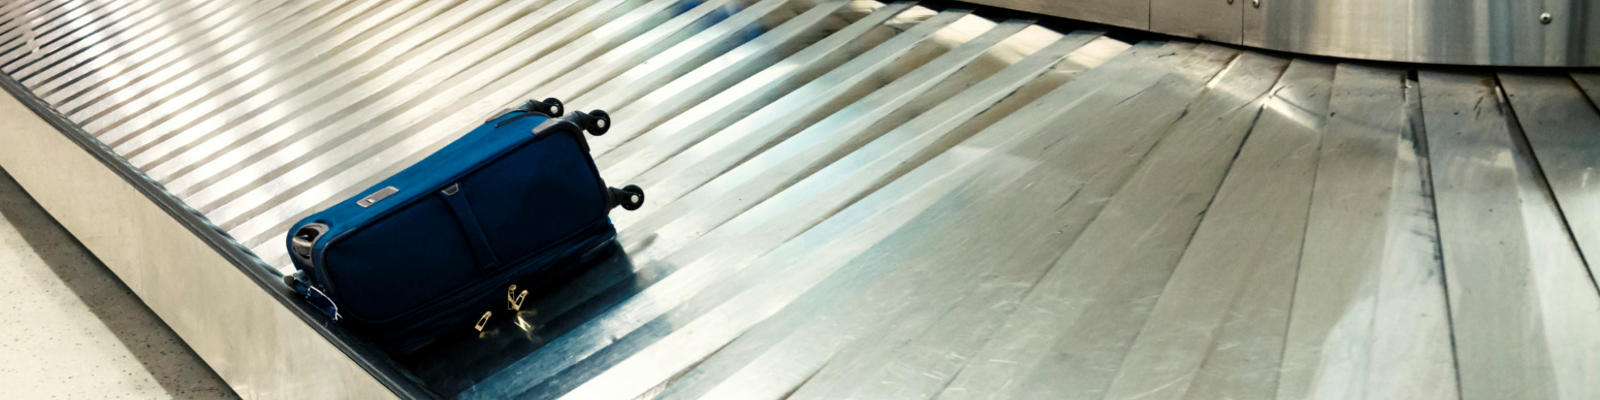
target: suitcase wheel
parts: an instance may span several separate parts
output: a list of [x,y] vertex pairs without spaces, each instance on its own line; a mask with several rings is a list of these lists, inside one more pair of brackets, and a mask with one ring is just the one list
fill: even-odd
[[636,210],[644,204],[645,196],[643,189],[636,185],[628,185],[620,190],[618,202],[621,207],[630,211]]
[[606,112],[602,110],[592,110],[586,115],[590,118],[583,118],[581,122],[583,126],[582,127],[592,135],[597,136],[605,134],[611,126],[611,120]]
[[542,101],[543,111],[552,117],[561,117],[564,113],[564,104],[559,99],[553,98],[547,98]]

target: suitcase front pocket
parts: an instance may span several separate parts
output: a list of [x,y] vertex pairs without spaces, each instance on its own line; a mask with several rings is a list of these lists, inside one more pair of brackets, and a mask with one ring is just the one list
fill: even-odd
[[440,192],[460,226],[463,236],[469,244],[480,273],[487,273],[501,265],[494,253],[483,230],[478,218],[462,193],[460,184],[451,184]]
[[464,198],[479,222],[491,249],[499,261],[508,265],[518,263],[537,254],[606,215],[602,195],[604,187],[573,135],[560,134],[529,143],[460,180],[461,193],[456,196]]
[[471,284],[480,278],[473,247],[464,233],[466,229],[458,220],[444,196],[435,195],[424,197],[372,224],[345,236],[330,244],[324,255],[331,286],[335,289],[342,312],[363,320],[381,320],[401,314]]

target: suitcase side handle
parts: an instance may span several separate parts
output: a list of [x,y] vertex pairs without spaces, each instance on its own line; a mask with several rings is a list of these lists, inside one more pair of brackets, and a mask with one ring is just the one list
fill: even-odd
[[304,265],[314,267],[314,249],[318,240],[330,230],[328,225],[321,223],[312,223],[301,226],[290,239],[291,255],[304,264]]

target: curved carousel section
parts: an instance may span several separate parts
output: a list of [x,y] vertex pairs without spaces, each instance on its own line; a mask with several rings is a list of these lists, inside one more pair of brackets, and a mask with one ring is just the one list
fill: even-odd
[[981,4],[1238,45],[1303,54],[1383,61],[1437,64],[1554,67],[1600,67],[1600,4],[1590,0],[1338,0],[997,0],[961,0],[968,3]]
[[[1600,242],[1600,74],[1590,70],[1435,67],[1306,57],[1052,21],[990,18],[1003,14],[900,2],[808,0],[343,1],[23,0],[0,5],[0,84],[15,98],[1,102],[0,163],[245,397],[560,398],[1467,398],[1586,399],[1600,397],[1600,296],[1593,267]],[[435,151],[506,104],[555,96],[574,109],[606,109],[617,125],[590,143],[604,177],[647,187],[650,205],[612,215],[621,235],[615,253],[529,300],[519,315],[406,356],[388,355],[315,312],[281,285],[290,265],[281,239],[291,222],[345,198]]]

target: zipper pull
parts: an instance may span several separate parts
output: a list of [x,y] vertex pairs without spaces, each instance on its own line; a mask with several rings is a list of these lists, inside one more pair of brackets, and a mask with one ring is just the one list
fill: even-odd
[[508,287],[507,293],[508,309],[512,311],[520,311],[520,308],[524,301],[528,293],[527,289],[520,292],[517,292],[517,285],[513,284]]
[[478,320],[474,326],[475,331],[481,332],[488,323],[492,315],[492,311],[486,311]]

